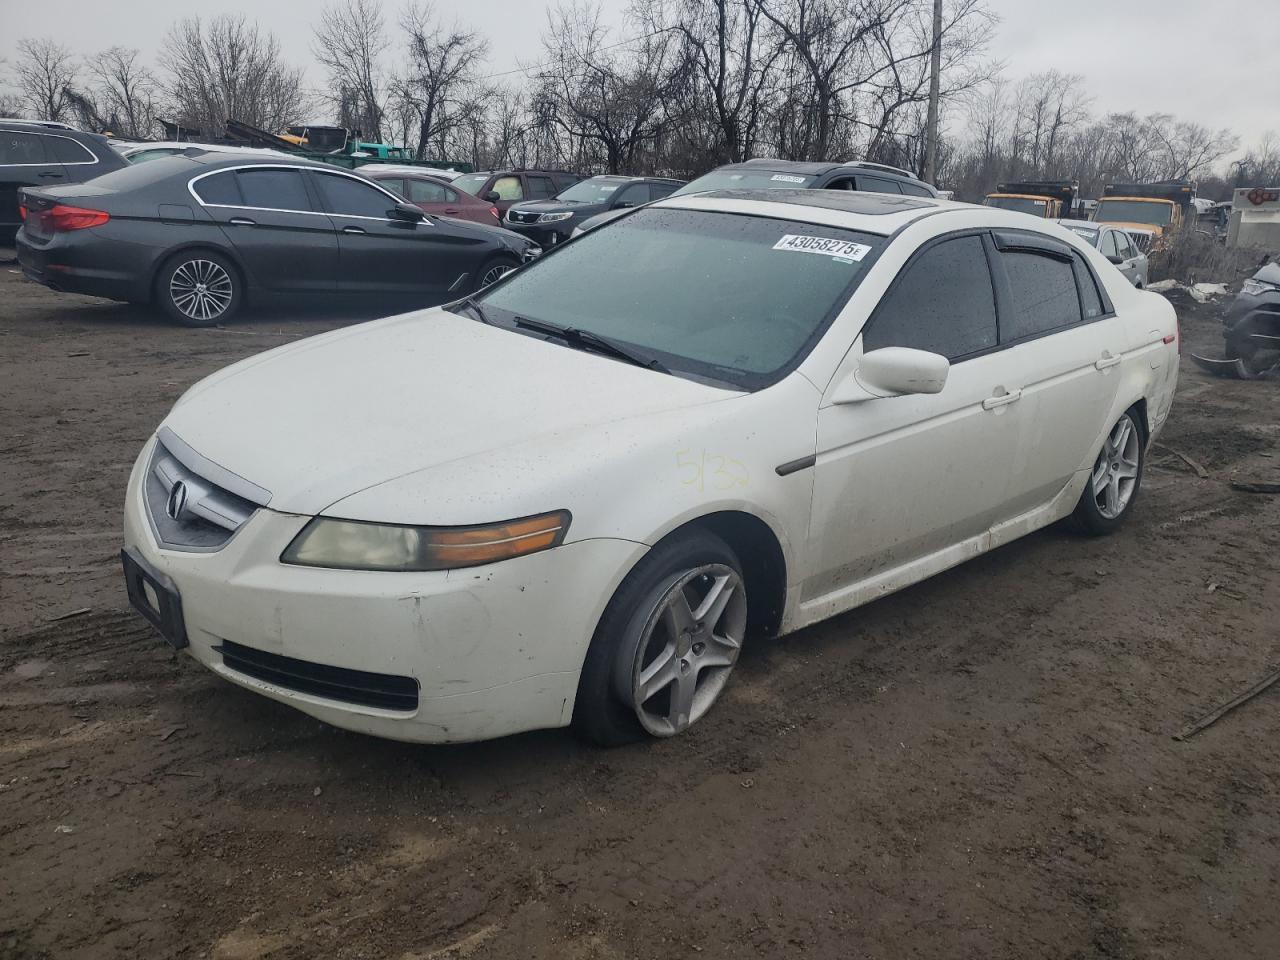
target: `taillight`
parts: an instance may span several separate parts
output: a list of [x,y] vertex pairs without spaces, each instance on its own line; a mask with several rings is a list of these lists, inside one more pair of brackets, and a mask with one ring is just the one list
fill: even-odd
[[496,206],[490,206],[490,212],[492,216],[499,220],[501,219],[500,212]]
[[99,226],[109,221],[110,217],[106,212],[96,210],[65,205],[57,205],[41,214],[42,221],[56,231],[71,231]]
[[27,218],[27,212],[26,208],[24,204],[20,203],[18,207],[18,213],[21,221],[25,221]]

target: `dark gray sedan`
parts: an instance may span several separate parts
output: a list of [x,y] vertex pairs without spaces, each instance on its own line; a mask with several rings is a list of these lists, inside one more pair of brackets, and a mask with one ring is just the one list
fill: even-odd
[[1089,221],[1059,219],[1058,223],[1087,241],[1101,252],[1105,258],[1120,270],[1136,288],[1143,289],[1148,285],[1149,265],[1147,256],[1138,247],[1131,236],[1125,230],[1103,224]]

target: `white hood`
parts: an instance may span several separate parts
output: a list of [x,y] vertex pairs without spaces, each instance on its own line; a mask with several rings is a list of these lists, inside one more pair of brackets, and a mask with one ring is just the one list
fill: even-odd
[[548,434],[563,434],[639,416],[716,401],[736,394],[476,322],[470,318],[435,309],[363,324],[287,346],[236,364],[196,385],[177,403],[164,424],[201,455],[271,492],[270,509],[311,515],[354,493],[401,476],[482,454],[492,454]]

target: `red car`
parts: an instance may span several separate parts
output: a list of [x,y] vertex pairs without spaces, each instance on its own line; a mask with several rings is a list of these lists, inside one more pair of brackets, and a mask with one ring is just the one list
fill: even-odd
[[500,226],[500,215],[496,206],[449,185],[447,181],[425,173],[398,171],[367,171],[362,168],[359,172],[412,203],[428,214],[439,216],[447,216],[480,223],[490,226]]

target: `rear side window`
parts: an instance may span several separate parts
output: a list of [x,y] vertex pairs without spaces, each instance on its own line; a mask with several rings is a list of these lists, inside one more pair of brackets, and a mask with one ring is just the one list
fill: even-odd
[[51,157],[59,162],[75,164],[96,162],[97,159],[93,153],[80,143],[68,137],[54,136],[45,136],[46,147]]
[[889,179],[871,176],[859,175],[857,179],[858,189],[862,191],[892,194],[898,194],[902,193],[897,182]]
[[289,211],[299,211],[310,212],[312,208],[300,171],[296,169],[260,169],[239,171],[238,178],[244,206]]
[[982,239],[977,236],[967,236],[944,241],[927,249],[907,266],[886,295],[870,320],[864,338],[864,351],[890,346],[910,347],[941,354],[954,361],[995,346],[998,338],[995,296]]
[[1079,254],[1073,252],[1076,270],[1079,280],[1079,286],[1083,311],[1086,320],[1093,320],[1103,316],[1106,312],[1093,274]]
[[442,184],[430,180],[407,180],[407,195],[410,200],[416,203],[443,203],[452,202],[451,191]]
[[666,183],[650,183],[651,196],[653,200],[658,200],[669,196],[678,186],[678,184]]
[[335,214],[380,219],[386,219],[396,202],[376,187],[353,178],[334,174],[316,174],[316,180],[328,211]]
[[193,184],[193,190],[203,203],[215,205],[240,206],[243,202],[234,172],[227,171],[202,178]]
[[1080,322],[1082,318],[1081,305],[1077,289],[1072,261],[1035,253],[1016,251],[1005,251],[999,255],[1009,281],[1010,297],[1009,309],[1001,317],[1001,341],[1008,342],[1036,336]]
[[922,185],[905,182],[900,182],[898,185],[902,193],[914,196],[932,198],[933,196],[929,189]]
[[529,195],[531,199],[546,199],[552,197],[557,192],[550,177],[530,175],[527,177],[529,185]]
[[24,132],[2,131],[0,135],[0,164],[18,164],[23,165],[48,163],[43,142],[44,138],[38,135]]

